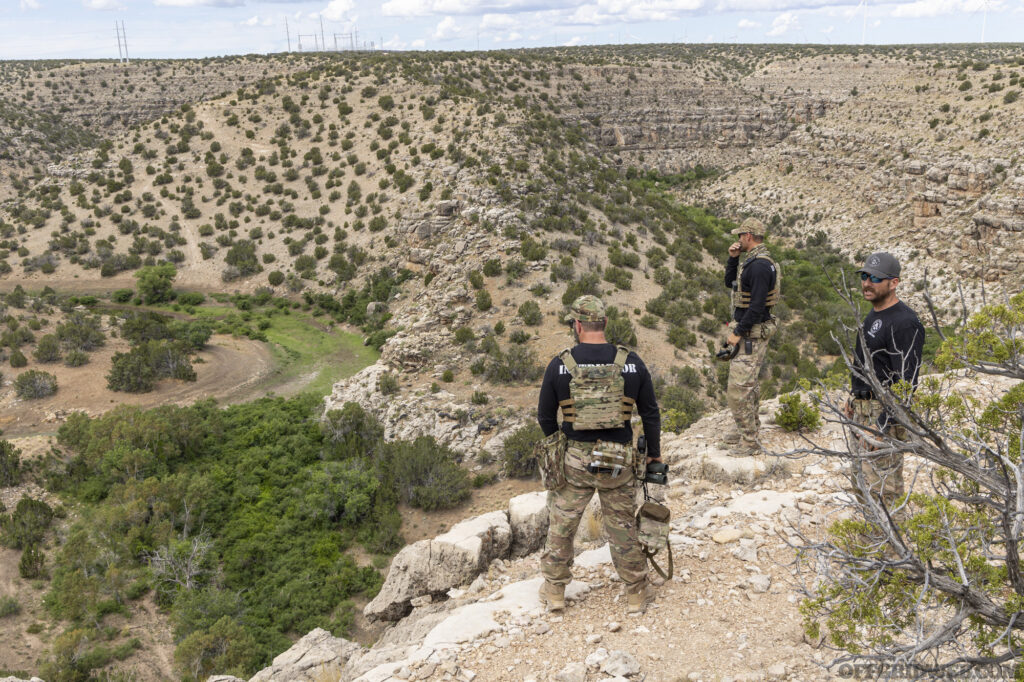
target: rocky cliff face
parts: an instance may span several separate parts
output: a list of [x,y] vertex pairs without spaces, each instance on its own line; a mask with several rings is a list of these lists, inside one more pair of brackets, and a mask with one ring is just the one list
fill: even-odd
[[[584,79],[563,79],[564,116],[579,123],[592,141],[627,164],[675,173],[700,165],[720,170],[718,178],[683,192],[688,200],[714,206],[737,217],[752,213],[775,223],[775,232],[798,237],[822,229],[852,256],[884,248],[897,252],[908,268],[903,279],[921,280],[927,267],[934,285],[965,276],[1000,290],[1016,290],[1024,283],[1024,257],[1014,245],[1023,229],[1024,177],[1016,131],[1024,122],[1024,102],[1005,94],[1005,78],[1016,74],[1017,61],[995,53],[975,71],[940,66],[942,54],[899,57],[794,55],[775,59],[740,73],[725,68],[715,73],[695,65],[607,66],[581,70]],[[968,77],[974,79],[974,87],[963,89]]]

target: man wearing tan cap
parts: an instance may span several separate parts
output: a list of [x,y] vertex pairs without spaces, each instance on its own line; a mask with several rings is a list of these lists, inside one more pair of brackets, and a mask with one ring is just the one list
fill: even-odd
[[760,450],[757,438],[759,423],[758,412],[760,395],[758,377],[764,361],[769,341],[776,331],[777,323],[771,312],[780,299],[781,272],[763,242],[766,231],[764,224],[756,218],[748,218],[731,233],[739,239],[729,247],[729,258],[726,266],[725,283],[732,291],[734,318],[727,341],[732,346],[739,346],[737,354],[731,359],[727,388],[727,402],[734,418],[736,428],[727,432],[724,437],[730,455],[740,457],[756,454]]

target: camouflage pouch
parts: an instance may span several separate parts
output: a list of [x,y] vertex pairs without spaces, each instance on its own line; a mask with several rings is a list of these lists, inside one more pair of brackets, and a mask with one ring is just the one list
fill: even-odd
[[[674,571],[673,566],[673,559],[669,540],[671,511],[665,506],[648,498],[638,509],[636,515],[638,540],[647,559],[656,572],[667,580],[671,579]],[[654,558],[661,549],[665,549],[668,555],[667,570],[662,569],[656,562]]]
[[559,429],[554,433],[538,442],[534,448],[543,485],[546,490],[559,490],[566,485],[565,466],[565,461],[568,444],[568,437]]

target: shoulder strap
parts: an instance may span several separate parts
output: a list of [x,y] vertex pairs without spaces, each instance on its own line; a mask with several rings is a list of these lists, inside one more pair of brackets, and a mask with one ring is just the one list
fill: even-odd
[[616,354],[613,362],[620,370],[624,369],[630,350],[626,347],[622,345],[618,345]]
[[674,572],[673,557],[670,542],[666,539],[666,549],[668,554],[667,571],[662,569],[655,561],[654,557],[659,550],[650,551],[643,547],[644,553],[648,561],[660,576],[666,580],[671,580]]
[[578,365],[573,357],[571,353],[571,348],[567,348],[559,353],[558,355],[566,369],[571,374],[573,375]]

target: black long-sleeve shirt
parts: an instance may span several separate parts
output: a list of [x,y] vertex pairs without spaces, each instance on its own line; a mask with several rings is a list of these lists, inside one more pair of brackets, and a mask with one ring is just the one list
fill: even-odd
[[[744,265],[740,283],[742,291],[750,292],[750,303],[748,308],[734,308],[734,319],[736,323],[733,332],[740,336],[746,336],[753,325],[767,321],[771,318],[771,310],[765,304],[768,295],[775,286],[776,272],[770,261],[764,258],[753,258]],[[732,289],[736,280],[740,256],[728,258],[725,274],[725,285]]]
[[[660,412],[649,371],[635,352],[629,352],[623,372],[625,396],[635,400],[637,411],[642,421],[647,444],[647,457],[660,458]],[[555,433],[558,428],[557,414],[559,401],[569,398],[571,376],[560,358],[556,356],[547,367],[539,395],[537,417],[545,436]],[[569,439],[590,443],[597,440],[621,443],[631,443],[633,437],[632,426],[625,420],[621,428],[602,430],[575,430],[571,422],[563,422],[561,428]],[[609,343],[602,344],[580,343],[571,350],[572,356],[578,365],[598,364],[603,365],[612,364],[616,354],[616,346]]]
[[[881,311],[871,311],[865,318],[862,326],[870,355],[873,372],[883,386],[890,386],[902,379],[916,387],[921,364],[925,334],[925,329],[917,314],[903,302],[899,302]],[[854,360],[856,368],[864,368],[866,357],[858,334]],[[851,389],[854,394],[871,390],[866,382],[851,374]],[[880,425],[884,427],[888,420],[884,419]]]

